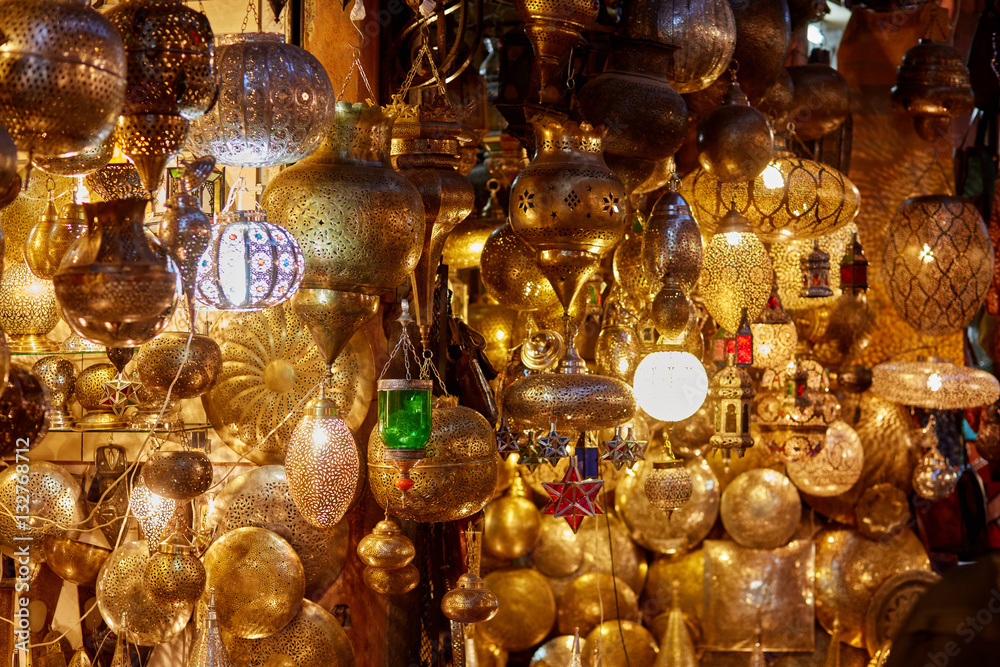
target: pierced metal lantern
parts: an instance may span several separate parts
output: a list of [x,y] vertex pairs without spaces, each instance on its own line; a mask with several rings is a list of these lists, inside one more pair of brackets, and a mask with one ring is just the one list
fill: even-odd
[[219,345],[210,336],[185,332],[171,331],[159,335],[153,340],[142,345],[136,355],[136,367],[141,384],[154,393],[165,396],[169,390],[173,398],[184,399],[197,398],[213,388],[222,370],[222,354]]
[[903,405],[940,410],[958,410],[994,404],[1000,397],[1000,384],[992,374],[981,370],[955,364],[943,359],[922,357],[915,361],[883,362],[872,369],[872,392],[889,400]]
[[[321,388],[320,396],[307,403],[303,410],[303,417],[291,435],[286,449],[285,468],[291,498],[302,515],[312,525],[323,528],[330,528],[340,521],[360,492],[362,481],[362,466],[360,452],[353,434],[338,412],[337,402],[326,397],[325,388]],[[395,424],[400,420],[397,414]]]
[[[66,358],[56,355],[51,355],[39,359],[32,367],[32,373],[37,376],[46,387],[52,400],[52,409],[49,414],[50,427],[56,429],[71,428],[73,419],[68,406],[74,396],[77,373],[74,364]],[[16,434],[21,438],[25,434]]]
[[80,501],[81,493],[79,485],[65,468],[45,461],[32,461],[27,464],[28,472],[19,471],[15,464],[0,472],[0,500],[7,508],[17,508],[19,496],[28,495],[28,521],[20,521],[5,513],[0,513],[0,545],[8,554],[26,545],[30,561],[36,563],[44,561],[43,538],[49,534],[62,535],[72,538],[77,536],[77,530],[59,528],[81,525],[85,515]]
[[830,285],[830,270],[831,266],[830,255],[822,250],[819,245],[819,240],[815,238],[812,251],[806,256],[800,259],[800,267],[802,274],[802,288],[798,296],[805,298],[823,298],[833,296],[833,291]]
[[8,346],[11,352],[38,353],[43,354],[58,351],[59,346],[47,336],[59,323],[59,305],[51,282],[34,276],[25,262],[6,266],[0,279],[0,325],[7,335]]
[[600,11],[600,3],[596,0],[516,0],[514,4],[520,18],[525,24],[525,31],[532,46],[535,56],[536,66],[540,74],[540,88],[544,89],[569,51],[582,40],[582,32],[591,28],[597,19]]
[[141,476],[150,491],[159,496],[178,501],[188,501],[207,491],[213,481],[213,464],[204,452],[193,450],[181,451],[160,451],[152,453],[143,465]]
[[900,317],[921,333],[940,336],[958,332],[972,320],[986,296],[993,275],[994,255],[984,222],[976,206],[967,200],[946,195],[929,195],[908,199],[901,204],[889,225],[882,253],[882,280],[891,301]]
[[775,284],[764,310],[751,325],[753,353],[752,365],[756,368],[765,369],[780,370],[793,360],[798,340],[796,327],[791,318],[784,310]]
[[63,207],[58,216],[53,215],[55,205],[50,205],[29,232],[24,247],[24,257],[26,263],[36,277],[47,280],[51,280],[70,246],[85,233],[87,226],[85,211],[83,205],[77,203],[74,196],[73,201]]
[[87,4],[71,0],[4,0],[0,5],[0,35],[4,36],[0,56],[0,117],[20,150],[47,156],[59,156],[83,151],[101,142],[110,135],[124,102],[126,85],[126,57],[121,34],[111,22]]
[[734,450],[741,458],[746,449],[754,444],[750,431],[751,403],[755,393],[751,379],[746,370],[735,363],[735,354],[729,354],[727,365],[713,376],[708,392],[714,403],[714,425],[715,431],[710,440],[713,449],[721,450],[727,459]]
[[669,189],[654,205],[647,220],[642,238],[642,254],[646,277],[652,290],[659,289],[659,281],[669,275],[679,281],[682,290],[687,294],[692,290],[701,272],[703,257],[703,240],[697,223],[692,216],[688,202],[677,192],[673,180]]
[[683,461],[672,458],[654,461],[650,472],[646,477],[644,488],[645,494],[651,505],[664,512],[670,517],[674,511],[682,508],[691,498],[693,490],[692,478]]
[[192,123],[189,144],[195,154],[212,154],[221,165],[262,168],[296,162],[314,152],[325,137],[333,113],[334,93],[328,75],[320,62],[306,50],[285,42],[284,35],[277,33],[241,33],[222,35],[216,39],[216,62],[220,85],[218,101],[213,109]]
[[911,115],[918,135],[925,140],[933,142],[944,136],[950,128],[952,118],[968,113],[974,106],[974,96],[969,72],[959,51],[949,44],[922,38],[919,43],[907,51],[897,72],[896,84],[892,90],[893,106]]
[[767,302],[773,275],[771,260],[758,236],[752,231],[746,217],[732,208],[722,220],[705,249],[703,266],[700,278],[700,291],[706,308],[719,325],[731,332],[736,332],[740,327],[741,316],[745,308],[749,320],[755,320]]
[[159,186],[168,161],[183,149],[188,134],[189,122],[205,113],[216,102],[218,82],[214,59],[213,34],[207,16],[177,0],[132,0],[111,7],[106,15],[125,38],[128,77],[125,104],[118,122],[117,137],[120,148],[136,165],[146,190],[152,193]]
[[196,555],[196,548],[175,533],[159,545],[157,551],[148,560],[143,575],[143,582],[145,589],[156,602],[168,608],[191,607],[198,601],[205,589],[206,577],[205,567]]
[[806,359],[780,371],[765,371],[754,400],[753,413],[762,438],[767,447],[785,460],[791,461],[817,455],[825,443],[828,426],[840,418],[841,407],[835,395],[829,391],[829,381],[825,369],[817,362]]
[[275,306],[288,299],[298,290],[304,271],[304,261],[300,247],[294,236],[282,226],[267,222],[265,211],[218,212],[208,250],[199,261],[197,285],[197,300],[207,306],[219,310],[242,311],[258,310]]
[[691,205],[694,216],[706,237],[713,232],[717,223],[731,207],[747,217],[751,228],[766,242],[785,242],[795,239],[810,239],[831,233],[853,221],[859,211],[860,195],[858,190],[846,175],[829,166],[816,161],[797,157],[787,149],[783,137],[776,137],[771,162],[751,181],[723,183],[703,169],[695,169],[683,179],[680,192]]
[[388,518],[377,524],[371,534],[367,535],[360,540],[357,549],[357,554],[360,560],[370,567],[391,570],[399,569],[405,567],[411,563],[415,556],[415,547],[411,540],[403,534],[397,524]]

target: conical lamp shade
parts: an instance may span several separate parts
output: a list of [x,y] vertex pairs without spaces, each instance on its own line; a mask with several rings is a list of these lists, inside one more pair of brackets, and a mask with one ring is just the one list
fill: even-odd
[[306,289],[300,288],[293,298],[292,303],[293,311],[307,326],[327,367],[331,367],[343,349],[358,329],[376,314],[379,303],[379,296],[328,289]]
[[205,623],[200,629],[185,667],[230,667],[231,663],[221,637],[218,618],[215,606],[213,589],[211,593]]
[[81,648],[74,653],[67,667],[92,667],[93,663],[85,650]]

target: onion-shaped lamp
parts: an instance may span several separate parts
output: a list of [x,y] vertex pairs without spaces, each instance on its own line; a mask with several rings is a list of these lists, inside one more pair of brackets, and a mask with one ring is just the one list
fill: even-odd
[[214,309],[228,311],[253,311],[275,306],[292,297],[298,289],[304,272],[304,260],[299,244],[293,235],[282,226],[267,222],[265,211],[227,211],[216,215],[216,222],[207,252],[200,258],[197,280],[197,298],[199,302]]
[[361,478],[361,457],[355,438],[346,423],[338,414],[336,402],[326,397],[325,387],[321,387],[320,395],[305,405],[302,418],[289,439],[286,452],[285,469],[291,498],[302,515],[309,523],[322,528],[332,527],[341,520],[360,490]]

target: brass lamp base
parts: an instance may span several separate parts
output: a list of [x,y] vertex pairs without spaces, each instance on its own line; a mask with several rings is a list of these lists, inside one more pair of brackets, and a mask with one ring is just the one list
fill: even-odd
[[9,348],[12,353],[45,353],[56,352],[60,349],[58,344],[51,340],[44,334],[8,334],[8,344]]
[[127,424],[122,418],[109,411],[90,411],[85,414],[82,419],[76,422],[75,428],[83,430],[114,430],[126,428]]

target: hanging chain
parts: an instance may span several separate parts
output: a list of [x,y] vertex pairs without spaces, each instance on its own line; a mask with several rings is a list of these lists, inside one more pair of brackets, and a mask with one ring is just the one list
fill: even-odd
[[399,91],[396,96],[402,102],[404,102],[420,65],[422,59],[425,55],[431,71],[432,77],[440,93],[447,101],[450,108],[454,111],[455,107],[447,93],[442,79],[432,56],[428,43],[428,36],[426,26],[423,26],[420,31],[421,39],[421,47]]
[[243,19],[240,31],[241,33],[246,33],[248,22],[251,12],[253,13],[255,24],[260,30],[261,21],[257,11],[256,0],[248,0],[248,3],[245,15]]

